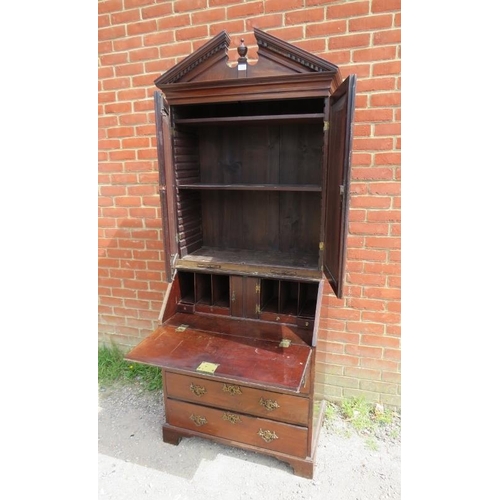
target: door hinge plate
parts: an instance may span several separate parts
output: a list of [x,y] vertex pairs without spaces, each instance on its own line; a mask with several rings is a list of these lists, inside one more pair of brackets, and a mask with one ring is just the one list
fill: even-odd
[[323,131],[328,131],[330,127],[330,125],[328,121],[324,121],[324,124]]
[[282,339],[279,345],[279,347],[288,348],[291,344],[291,340],[289,339]]

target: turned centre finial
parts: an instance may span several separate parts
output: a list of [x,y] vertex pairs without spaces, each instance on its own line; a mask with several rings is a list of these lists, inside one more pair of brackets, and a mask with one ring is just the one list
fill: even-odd
[[240,39],[241,43],[237,50],[240,57],[240,58],[244,58],[246,56],[248,49],[244,44],[244,39],[242,38]]

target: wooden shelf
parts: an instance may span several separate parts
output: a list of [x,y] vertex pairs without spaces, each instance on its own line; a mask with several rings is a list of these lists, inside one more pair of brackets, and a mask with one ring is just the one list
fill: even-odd
[[290,123],[319,123],[323,121],[324,117],[323,113],[308,113],[306,114],[269,115],[241,116],[215,117],[185,118],[175,120],[176,124],[195,125],[224,125],[237,123],[244,124],[252,124],[267,123],[271,124]]
[[313,192],[321,192],[321,186],[309,184],[302,185],[304,184],[210,184],[195,183],[191,184],[178,185],[178,189],[206,190],[226,190],[257,191],[282,191]]

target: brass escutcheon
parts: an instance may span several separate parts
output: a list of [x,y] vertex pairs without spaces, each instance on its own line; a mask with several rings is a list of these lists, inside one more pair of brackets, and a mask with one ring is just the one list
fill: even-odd
[[231,394],[232,395],[237,395],[235,394],[241,395],[242,393],[241,389],[240,387],[236,385],[232,385],[224,384],[222,390]]
[[261,398],[260,397],[259,404],[266,408],[266,410],[271,411],[272,411],[280,407],[280,406],[277,402],[270,399],[263,400],[265,399]]
[[201,386],[191,383],[190,385],[190,389],[195,395],[199,397],[206,393],[208,391],[202,386]]
[[258,433],[258,434],[264,441],[268,443],[274,440],[274,439],[278,439],[278,437],[274,431],[260,429]]
[[194,422],[196,426],[202,426],[206,424],[207,423],[207,419],[201,416],[196,415],[192,414],[190,417],[190,419]]
[[224,421],[225,420],[230,422],[233,424],[240,422],[241,422],[241,420],[239,416],[228,412],[225,412],[222,417]]

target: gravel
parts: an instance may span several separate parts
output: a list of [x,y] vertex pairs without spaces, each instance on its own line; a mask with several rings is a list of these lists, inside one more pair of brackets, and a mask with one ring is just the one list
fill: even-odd
[[268,500],[320,499],[353,500],[401,499],[401,462],[400,421],[396,413],[392,424],[367,435],[359,434],[344,420],[337,416],[325,423],[321,431],[317,450],[314,476],[312,480],[295,476],[290,466],[271,457],[218,444],[208,440],[197,438],[182,439],[178,447],[162,442],[161,426],[164,421],[163,399],[161,392],[147,392],[139,386],[125,385],[99,390],[98,415],[98,487],[100,500],[138,500],[142,499],[199,500],[251,499]]

